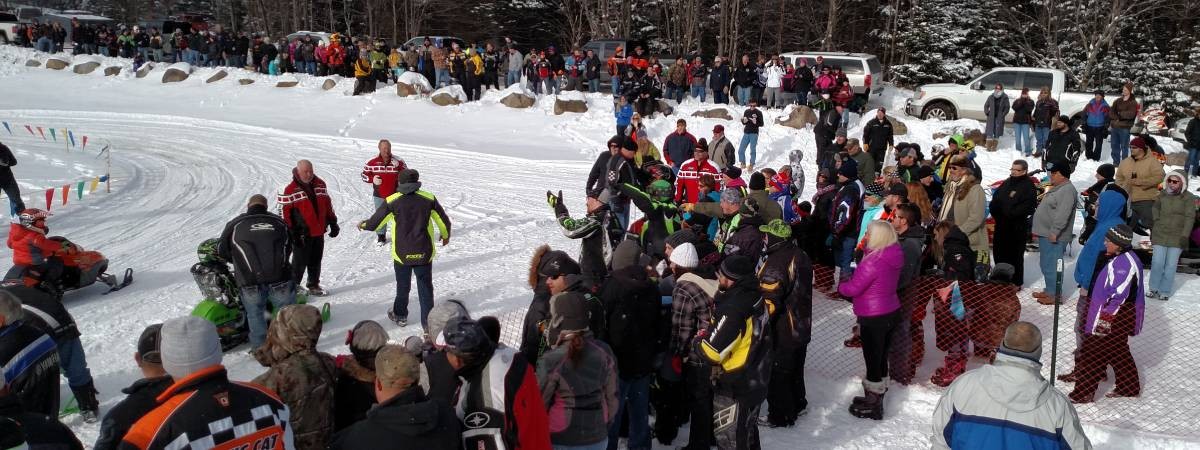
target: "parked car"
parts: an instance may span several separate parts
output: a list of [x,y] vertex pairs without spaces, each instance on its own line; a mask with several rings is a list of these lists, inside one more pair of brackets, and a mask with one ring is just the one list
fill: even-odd
[[1172,139],[1182,144],[1186,145],[1187,140],[1185,132],[1190,122],[1197,119],[1191,117],[1184,117],[1175,121],[1174,126],[1167,131],[1167,135]]
[[883,91],[882,81],[883,77],[882,66],[877,58],[873,55],[862,53],[828,52],[790,52],[779,55],[791,64],[798,66],[800,57],[805,59],[808,66],[813,67],[816,63],[816,57],[822,57],[824,64],[835,67],[840,67],[847,77],[856,95],[868,97],[872,94],[881,95]]
[[9,44],[15,42],[16,40],[17,27],[19,26],[20,22],[16,14],[5,12],[0,12],[0,44]]
[[333,33],[324,32],[302,31],[297,31],[299,32],[292,33],[286,36],[286,40],[290,42],[295,39],[302,38],[306,36],[312,37],[315,41],[324,43],[329,46],[331,34]]
[[[935,118],[945,120],[963,118],[985,120],[983,109],[987,96],[992,95],[994,84],[1001,83],[1011,100],[1018,98],[1022,88],[1029,88],[1031,97],[1036,98],[1039,91],[1044,87],[1050,87],[1052,97],[1058,101],[1060,114],[1070,116],[1075,123],[1081,122],[1082,112],[1088,102],[1093,98],[1093,94],[1065,91],[1065,74],[1061,70],[1023,67],[998,67],[975,78],[965,84],[943,83],[922,85],[918,88],[914,96],[906,102],[905,114],[923,119]],[[1012,121],[1011,111],[1005,120]],[[1111,102],[1116,97],[1109,97]]]
[[442,40],[445,47],[449,48],[451,42],[457,42],[460,48],[466,48],[467,42],[461,38],[449,36],[417,36],[405,42],[404,45],[408,48],[414,48],[423,45],[425,39],[428,38],[435,42],[440,39]]

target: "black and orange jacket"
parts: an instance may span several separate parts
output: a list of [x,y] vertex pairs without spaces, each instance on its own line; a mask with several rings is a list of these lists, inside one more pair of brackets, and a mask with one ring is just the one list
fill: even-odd
[[123,450],[141,450],[175,448],[209,448],[214,450],[253,449],[288,450],[294,449],[293,434],[289,423],[290,411],[274,392],[255,384],[229,381],[224,366],[215,365],[177,381],[156,398],[158,406],[136,422],[125,436],[119,448]]

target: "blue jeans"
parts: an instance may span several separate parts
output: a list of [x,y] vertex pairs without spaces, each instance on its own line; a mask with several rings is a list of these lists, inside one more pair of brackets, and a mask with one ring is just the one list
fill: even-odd
[[737,87],[737,91],[736,93],[739,106],[740,105],[747,105],[752,93],[752,87]]
[[728,94],[722,89],[714,89],[713,93],[714,97],[714,103],[719,104],[728,104],[729,100]]
[[675,94],[669,98],[675,99],[677,103],[682,103],[687,91],[685,87],[680,86],[673,89],[673,94]]
[[436,80],[434,88],[436,89],[446,85],[450,85],[450,75],[448,69],[435,69],[435,78]]
[[750,149],[750,158],[748,164],[752,166],[755,164],[758,138],[758,133],[748,133],[743,135],[739,145],[738,156],[739,154],[739,160],[742,164],[746,164],[747,160],[745,154],[745,150],[749,145]]
[[61,373],[67,377],[69,386],[75,388],[81,387],[90,384],[93,380],[85,358],[85,354],[79,336],[57,344],[60,362],[60,367]]
[[311,75],[315,75],[317,71],[317,65],[316,61],[304,61],[305,69],[305,73]]
[[610,211],[616,219],[621,228],[622,231],[628,230],[629,224],[629,200],[615,200],[609,202]]
[[506,72],[505,83],[505,87],[507,87],[520,82],[521,78],[521,72],[518,70],[514,71],[510,70]]
[[1021,124],[1013,123],[1017,151],[1026,156],[1030,156],[1033,151],[1031,144],[1030,124]]
[[616,76],[611,76],[611,83],[612,93],[614,97],[618,96],[620,93],[620,89],[621,81],[620,77]]
[[1195,172],[1200,165],[1200,148],[1190,148],[1186,149],[1188,156],[1184,168],[1185,176],[1192,176],[1193,172]]
[[1045,287],[1042,291],[1048,295],[1053,296],[1058,293],[1056,281],[1057,271],[1057,261],[1062,258],[1065,250],[1066,242],[1051,243],[1048,237],[1038,236],[1039,256],[1039,266],[1042,272],[1045,282]]
[[1150,277],[1149,290],[1153,292],[1157,292],[1164,296],[1168,296],[1172,293],[1175,274],[1179,258],[1182,252],[1182,248],[1153,245],[1153,250],[1152,263]]
[[396,282],[396,294],[393,306],[393,311],[397,317],[407,318],[409,314],[408,307],[408,299],[411,286],[411,278],[415,274],[417,282],[418,299],[420,306],[422,327],[425,327],[428,315],[433,306],[433,295],[432,268],[431,264],[407,266],[394,261],[394,267]]
[[1117,165],[1124,159],[1129,156],[1130,152],[1129,146],[1131,137],[1130,129],[1126,128],[1111,127],[1110,130],[1110,139],[1112,163]]
[[1045,149],[1046,143],[1048,139],[1050,128],[1049,127],[1037,126],[1034,131],[1035,131],[1035,137],[1037,146],[1036,149],[1039,152],[1043,152]]
[[702,85],[693,85],[690,89],[690,95],[695,98],[700,102],[704,102],[706,98],[706,88]]
[[[376,209],[385,203],[385,199],[373,196],[373,202]],[[388,226],[382,226],[376,233],[377,235],[382,236],[386,236]]]
[[600,81],[597,77],[597,79],[592,79],[588,80],[588,85],[589,89],[588,92],[595,93],[599,92],[600,87]]
[[266,309],[269,301],[273,311],[277,311],[281,308],[295,303],[296,297],[296,291],[295,284],[290,280],[284,282],[251,286],[241,288],[241,299],[245,310],[247,323],[249,328],[251,348],[257,348],[263,344],[267,336],[268,322]]
[[52,53],[54,45],[52,40],[47,37],[40,37],[36,42],[36,49],[41,52]]
[[840,243],[836,243],[837,247],[834,248],[837,265],[842,271],[839,279],[848,279],[853,272],[851,265],[853,258],[854,250],[857,244],[857,240],[856,236],[850,236],[842,239]]
[[617,418],[611,425],[609,430],[607,450],[616,450],[618,445],[621,422],[619,418],[628,410],[629,420],[627,449],[632,450],[651,450],[651,436],[649,422],[649,390],[651,375],[641,377],[630,380],[620,379],[619,386]]
[[544,93],[548,95],[553,94],[559,93],[557,79],[553,77],[549,77],[542,80],[544,88]]
[[605,440],[594,444],[582,445],[564,445],[552,444],[552,450],[606,450],[609,440],[605,438]]

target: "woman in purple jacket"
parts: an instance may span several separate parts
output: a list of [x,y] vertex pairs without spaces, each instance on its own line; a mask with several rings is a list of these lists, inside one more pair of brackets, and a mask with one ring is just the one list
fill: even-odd
[[889,335],[900,320],[900,303],[897,293],[897,287],[904,260],[903,252],[893,229],[886,221],[874,221],[869,224],[864,238],[865,244],[864,255],[850,279],[840,284],[838,289],[841,294],[852,299],[854,312],[857,317],[867,374],[863,382],[864,396],[855,398],[848,411],[856,417],[881,420],[883,413],[883,396],[887,391]]

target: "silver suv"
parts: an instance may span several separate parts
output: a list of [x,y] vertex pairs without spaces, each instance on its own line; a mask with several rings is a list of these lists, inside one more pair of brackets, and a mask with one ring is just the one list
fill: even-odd
[[856,95],[867,96],[874,94],[880,94],[884,91],[882,83],[883,77],[882,67],[876,56],[862,53],[826,52],[789,52],[779,55],[788,62],[798,67],[800,58],[804,58],[810,68],[816,65],[816,58],[821,57],[825,65],[841,68],[849,80]]

